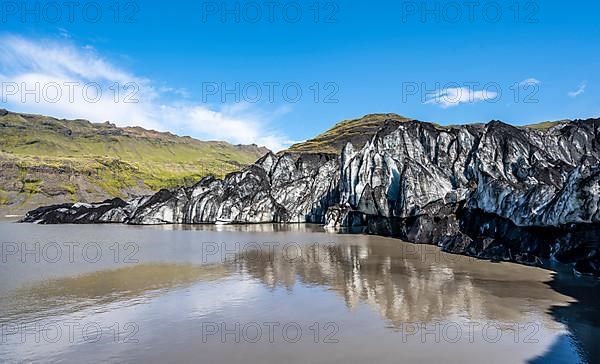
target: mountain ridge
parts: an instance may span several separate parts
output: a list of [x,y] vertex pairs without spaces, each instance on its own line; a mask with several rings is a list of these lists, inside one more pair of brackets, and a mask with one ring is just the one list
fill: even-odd
[[[371,113],[358,118],[344,120],[339,122],[324,132],[316,136],[305,141],[296,143],[289,147],[285,152],[296,153],[320,153],[336,155],[340,155],[343,148],[348,142],[352,143],[355,147],[361,147],[377,134],[386,123],[391,124],[387,127],[393,127],[399,124],[412,121],[430,124],[435,127],[445,129],[456,127],[473,126],[483,126],[487,123],[473,123],[442,125],[434,122],[427,121],[423,121],[413,118],[407,117],[394,113]],[[531,124],[519,125],[505,124],[513,126],[517,128],[527,128],[543,130],[557,125],[561,123],[576,121],[568,119],[553,121],[544,121]],[[498,120],[492,120],[489,122],[498,121],[504,123]]]
[[202,141],[186,136],[180,136],[167,132],[160,132],[139,127],[119,127],[109,122],[95,123],[82,119],[67,120],[42,115],[21,113],[0,109],[0,183],[0,214],[18,214],[42,205],[78,201],[91,202],[114,197],[131,198],[152,193],[161,189],[194,183],[193,181],[209,174],[223,176],[253,162],[269,150],[255,145],[235,145],[220,141]]

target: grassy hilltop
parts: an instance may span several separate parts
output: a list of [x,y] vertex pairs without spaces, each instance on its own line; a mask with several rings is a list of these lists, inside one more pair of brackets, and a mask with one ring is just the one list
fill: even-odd
[[315,137],[304,142],[298,143],[291,146],[287,151],[301,153],[315,153],[340,154],[344,146],[350,141],[355,147],[360,148],[374,136],[386,120],[393,120],[397,122],[402,122],[412,120],[393,113],[386,114],[370,114],[361,118],[349,120],[341,121],[325,132]]

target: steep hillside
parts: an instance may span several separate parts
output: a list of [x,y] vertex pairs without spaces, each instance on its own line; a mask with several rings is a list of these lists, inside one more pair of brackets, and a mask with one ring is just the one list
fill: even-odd
[[338,123],[330,129],[314,138],[301,143],[295,144],[288,149],[289,152],[296,153],[315,153],[334,154],[339,155],[346,143],[351,142],[355,147],[360,148],[371,139],[386,122],[393,125],[411,120],[411,119],[392,113],[385,114],[370,114],[358,119],[346,120]]
[[133,127],[120,128],[110,123],[95,124],[85,120],[62,120],[45,116],[14,113],[0,109],[0,214],[18,214],[41,205],[77,201],[89,202],[115,197],[129,198],[150,193],[159,189],[191,184],[202,177],[211,174],[221,177],[255,161],[269,151],[254,145],[234,145],[224,142],[205,142],[190,138]]

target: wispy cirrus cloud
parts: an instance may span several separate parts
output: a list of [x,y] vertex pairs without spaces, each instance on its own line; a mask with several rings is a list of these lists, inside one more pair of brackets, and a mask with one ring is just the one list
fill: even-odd
[[584,93],[585,93],[587,87],[587,83],[586,81],[582,81],[584,82],[580,83],[577,89],[573,91],[568,92],[568,96],[572,98],[575,98],[579,96]]
[[498,96],[497,92],[486,90],[474,90],[473,88],[463,87],[456,88],[446,88],[427,95],[427,100],[423,103],[428,104],[433,104],[441,106],[443,108],[448,108],[457,106],[461,104],[467,104],[493,100]]
[[537,79],[533,78],[529,78],[524,80],[519,83],[519,86],[524,87],[531,86],[535,86],[541,84],[541,81]]
[[11,35],[1,35],[0,40],[0,63],[1,101],[3,107],[67,118],[85,118],[95,122],[110,121],[122,126],[136,125],[161,131],[170,131],[207,140],[224,140],[237,144],[256,143],[277,151],[284,148],[292,142],[282,133],[269,127],[269,122],[287,111],[283,108],[269,112],[258,109],[256,105],[242,104],[213,106],[191,100],[191,96],[187,90],[168,86],[126,70],[103,57],[95,48],[87,46],[79,47],[68,39],[53,40],[45,39],[32,39]]

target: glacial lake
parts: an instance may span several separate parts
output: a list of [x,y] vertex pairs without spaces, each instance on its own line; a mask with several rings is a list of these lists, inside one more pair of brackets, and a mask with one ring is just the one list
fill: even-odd
[[600,362],[599,280],[574,277],[568,268],[561,272],[507,263],[497,263],[443,253],[433,246],[417,245],[383,237],[339,234],[311,225],[185,226],[65,225],[47,226],[1,222],[2,257],[0,263],[0,363],[42,362],[79,363],[87,362],[184,363],[583,363]]

